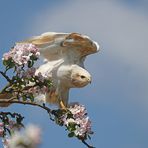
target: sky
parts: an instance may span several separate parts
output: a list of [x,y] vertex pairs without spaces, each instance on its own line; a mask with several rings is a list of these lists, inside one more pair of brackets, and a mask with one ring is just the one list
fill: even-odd
[[[94,40],[98,42],[100,46],[100,51],[96,54],[88,56],[85,62],[85,67],[91,74],[93,79],[92,84],[80,89],[72,89],[70,93],[70,102],[74,102],[77,101],[86,106],[89,115],[92,122],[92,129],[95,132],[90,143],[96,147],[105,148],[148,148],[148,61],[148,52],[147,48],[148,38],[148,0],[91,0],[79,0],[71,1],[65,0],[61,1],[55,0],[54,1],[48,0],[38,1],[40,0],[27,0],[23,1],[15,0],[11,1],[7,0],[0,0],[0,57],[13,46],[15,42],[20,41],[45,32],[76,32],[90,36]],[[40,126],[43,130],[42,145],[39,147],[43,148],[52,147],[56,148],[61,147],[68,147],[72,148],[79,147],[85,147],[81,142],[75,139],[71,139],[67,137],[66,132],[63,128],[57,126],[49,120],[46,112],[36,107],[25,106],[21,105],[13,105],[8,108],[0,110],[7,110],[22,113],[25,117],[25,123],[27,124],[31,122]],[[6,84],[5,80],[1,79],[1,88]],[[2,63],[0,61],[0,69],[3,69]]]

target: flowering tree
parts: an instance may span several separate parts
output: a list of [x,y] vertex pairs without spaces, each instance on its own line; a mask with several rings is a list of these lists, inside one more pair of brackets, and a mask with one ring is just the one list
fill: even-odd
[[[0,95],[0,107],[8,107],[11,103],[22,104],[26,104],[39,107],[46,111],[49,115],[49,118],[57,124],[57,125],[62,126],[68,131],[68,137],[75,137],[82,142],[89,148],[93,148],[93,146],[90,146],[86,141],[93,133],[91,129],[91,122],[87,114],[86,108],[83,105],[77,104],[72,105],[67,108],[51,110],[44,101],[39,95],[44,94],[49,91],[52,84],[51,80],[48,79],[40,73],[35,74],[36,70],[34,64],[39,58],[40,53],[38,49],[35,45],[31,44],[18,44],[12,48],[9,52],[4,54],[2,60],[5,67],[5,71],[0,71],[0,73],[9,83],[1,90]],[[25,128],[23,121],[24,116],[18,113],[4,112],[0,111],[0,136],[3,142],[4,148],[35,148],[39,146],[40,140],[40,135],[41,131],[40,128],[34,125],[29,125]],[[8,71],[13,73],[10,77],[8,74]]]

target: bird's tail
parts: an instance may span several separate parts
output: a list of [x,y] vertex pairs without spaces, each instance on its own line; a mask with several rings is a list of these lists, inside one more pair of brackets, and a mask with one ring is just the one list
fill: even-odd
[[[12,103],[5,103],[5,102],[6,101],[10,99],[11,99],[12,95],[11,93],[0,93],[0,102],[0,107],[7,107]],[[2,102],[1,101],[4,100],[4,102]]]

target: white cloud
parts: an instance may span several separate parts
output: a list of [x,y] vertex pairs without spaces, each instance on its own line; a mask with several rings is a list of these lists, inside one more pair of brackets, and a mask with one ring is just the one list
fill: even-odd
[[[33,25],[35,29],[33,29],[34,34],[35,34],[47,31],[59,31],[72,32],[74,31],[84,33],[89,35],[99,42],[100,42],[101,46],[103,50],[110,50],[107,52],[113,56],[116,56],[123,61],[128,62],[133,66],[135,65],[141,68],[141,65],[145,69],[148,63],[148,53],[147,46],[148,30],[147,25],[148,27],[148,21],[146,17],[133,10],[131,10],[126,7],[115,1],[102,1],[104,0],[96,1],[98,0],[90,1],[83,1],[77,0],[70,3],[65,4],[60,7],[60,6],[52,11],[44,10],[40,16]],[[107,49],[103,48],[104,44],[108,47]]]
[[[115,78],[118,74],[113,75],[115,73],[119,72],[119,77],[118,79],[122,79],[124,75],[128,76],[129,83],[127,81],[127,84],[132,86],[127,86],[129,89],[130,87],[134,90],[129,92],[133,94],[136,89],[132,88],[134,84],[129,84],[138,78],[142,80],[137,80],[136,85],[145,86],[145,88],[139,88],[140,93],[141,97],[148,96],[146,89],[148,85],[146,82],[148,73],[148,52],[147,48],[148,30],[148,21],[147,16],[142,13],[133,9],[129,9],[126,5],[122,5],[119,1],[114,0],[110,1],[96,0],[91,1],[87,0],[76,0],[64,4],[54,9],[50,10],[43,10],[41,14],[36,19],[33,24],[32,30],[32,34],[39,34],[43,32],[49,31],[66,32],[78,32],[86,34],[92,37],[92,38],[100,43],[102,50],[99,55],[90,56],[90,57],[87,63],[88,69],[92,70],[95,82],[99,81],[99,84],[96,84],[92,89],[96,90],[95,93],[97,93],[97,89],[96,86],[100,85],[102,86],[106,84],[108,79],[112,83],[111,79],[117,79]],[[108,67],[113,65],[110,64],[118,64],[118,67],[113,67],[114,73],[111,71],[109,76],[109,71],[107,71]],[[123,66],[124,70],[118,69],[120,65]],[[100,70],[97,66],[101,66],[100,63],[103,64]],[[131,97],[135,97],[136,93],[135,95],[131,94]],[[131,74],[126,74],[128,70]],[[124,88],[126,93],[130,93]],[[111,78],[108,78],[106,77],[111,76]],[[111,70],[111,66],[109,69]]]

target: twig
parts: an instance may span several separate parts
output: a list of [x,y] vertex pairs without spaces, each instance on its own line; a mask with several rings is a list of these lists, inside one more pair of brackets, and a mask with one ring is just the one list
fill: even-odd
[[0,92],[0,94],[4,92],[5,92],[6,89],[10,87],[10,83],[8,83]]
[[[39,107],[47,111],[50,116],[51,114],[55,116],[57,116],[55,112],[53,111],[55,110],[52,110],[49,108],[45,106],[45,104],[42,105],[31,102],[22,101],[18,100],[13,100],[17,98],[12,97],[12,98],[5,100],[7,99],[0,99],[0,103],[14,103],[26,105],[30,105]],[[88,144],[85,140],[81,140],[83,144],[87,146],[87,148],[96,148]],[[51,121],[54,121],[51,117],[49,118],[53,120]]]
[[0,103],[15,103],[19,104],[28,105],[37,106],[44,109],[45,110],[49,113],[53,114],[52,110],[45,106],[46,105],[42,106],[42,105],[31,102],[22,101],[18,100],[13,100],[17,98],[12,97],[14,98],[6,99],[8,100],[4,99],[0,99]]
[[0,71],[0,74],[10,83],[12,83],[12,81],[4,72]]
[[83,144],[87,146],[89,148],[96,148],[94,147],[89,145],[85,140],[81,140]]

